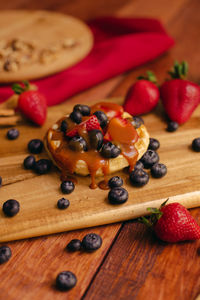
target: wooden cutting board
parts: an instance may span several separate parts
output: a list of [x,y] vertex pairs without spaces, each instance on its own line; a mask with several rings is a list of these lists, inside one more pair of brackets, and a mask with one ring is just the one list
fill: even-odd
[[[200,153],[193,152],[191,149],[191,143],[194,138],[199,136],[199,123],[200,107],[196,110],[189,122],[180,127],[176,132],[170,133],[165,130],[166,124],[159,109],[155,112],[144,116],[145,124],[149,132],[151,137],[157,138],[162,145],[158,151],[160,158],[160,162],[164,163],[168,168],[168,173],[163,179],[155,179],[151,177],[148,185],[141,188],[132,187],[129,182],[128,176],[125,172],[117,173],[124,178],[124,187],[129,191],[129,200],[125,204],[116,206],[109,204],[107,200],[107,196],[108,192],[100,189],[92,190],[88,187],[90,182],[90,177],[78,177],[78,182],[73,193],[67,196],[71,203],[68,209],[61,211],[56,208],[57,200],[63,196],[59,188],[60,184],[59,171],[55,169],[49,174],[38,176],[30,171],[23,169],[22,165],[23,159],[28,155],[27,146],[28,141],[33,138],[42,138],[50,125],[64,114],[72,110],[73,105],[66,103],[59,106],[50,108],[47,122],[43,128],[38,128],[25,124],[18,126],[20,131],[20,137],[14,141],[10,141],[5,138],[7,129],[0,129],[0,175],[2,176],[4,185],[0,190],[0,206],[8,199],[13,198],[19,201],[21,206],[20,213],[12,218],[5,217],[0,211],[0,242],[26,238],[59,232],[105,224],[131,219],[146,214],[146,207],[157,207],[168,198],[170,202],[178,201],[189,208],[200,206],[200,175],[199,171]],[[113,99],[111,100],[122,104],[122,98]],[[37,157],[44,157],[44,154]]]
[[80,20],[70,16],[55,12],[44,11],[14,10],[0,11],[0,82],[9,82],[34,79],[50,75],[65,69],[77,63],[87,55],[91,49],[93,44],[93,36],[88,26]]

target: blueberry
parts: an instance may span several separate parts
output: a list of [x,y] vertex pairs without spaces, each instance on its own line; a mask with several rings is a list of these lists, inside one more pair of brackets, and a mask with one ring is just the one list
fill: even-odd
[[67,120],[63,120],[61,123],[60,130],[65,133],[67,131],[68,125],[66,121]]
[[103,135],[101,131],[99,130],[91,130],[90,132],[89,130],[89,134],[88,132],[89,136],[90,144],[91,148],[99,150],[102,146],[103,142]]
[[76,104],[78,105],[75,105],[73,110],[76,111],[82,112],[80,113],[84,116],[88,116],[90,115],[90,111],[91,111],[90,107],[86,105]]
[[9,217],[13,217],[14,216],[18,213],[20,209],[20,205],[18,201],[13,199],[10,199],[5,202],[4,201],[3,207],[4,208],[2,208],[5,215]]
[[81,248],[81,241],[78,239],[72,239],[67,245],[67,250],[72,252],[79,251]]
[[0,249],[0,264],[2,264],[6,262],[11,258],[12,254],[11,249],[7,246],[1,246]]
[[116,146],[110,142],[107,142],[107,143],[103,145],[101,152],[101,155],[105,158],[116,158],[121,152],[120,148]]
[[108,199],[111,204],[121,204],[125,203],[128,199],[128,194],[127,190],[121,187],[114,187],[116,188],[112,188],[108,194]]
[[60,198],[62,199],[59,199],[57,203],[57,207],[60,209],[66,209],[70,204],[69,200],[64,198]]
[[43,142],[39,139],[32,139],[28,144],[28,148],[29,152],[30,152],[34,154],[38,154],[42,152],[43,148]]
[[99,122],[101,127],[104,128],[105,128],[108,122],[108,119],[106,115],[103,111],[96,111],[95,113],[94,111],[94,116],[95,114]]
[[135,129],[139,128],[143,123],[144,125],[144,122],[142,118],[138,116],[134,116],[132,122],[131,120],[132,125],[136,128]]
[[71,150],[75,151],[79,151],[79,152],[83,151],[87,151],[87,144],[85,140],[85,139],[80,136],[76,136],[74,137],[69,141],[68,146]]
[[29,156],[27,156],[24,160],[23,164],[25,169],[33,169],[35,164],[35,157],[31,155]]
[[36,161],[34,165],[34,169],[36,173],[40,175],[48,173],[50,171],[52,164],[50,160],[46,159],[41,159],[37,161]]
[[69,194],[73,192],[75,187],[73,182],[71,181],[64,181],[62,182],[60,188],[61,186],[61,191],[65,194]]
[[169,132],[173,132],[177,130],[179,126],[179,124],[177,122],[171,121],[169,122],[168,122],[166,130]]
[[71,120],[76,123],[79,124],[82,122],[82,113],[81,115],[80,111],[76,110],[78,111],[73,111],[70,115]]
[[2,177],[0,175],[0,188],[2,185]]
[[160,147],[160,143],[157,139],[153,138],[150,138],[150,140],[149,144],[148,149],[155,150],[156,150]]
[[117,176],[115,176],[111,178],[110,179],[108,182],[109,187],[112,188],[117,187],[121,187],[123,185],[123,181],[121,177]]
[[13,129],[8,130],[7,134],[7,138],[11,140],[17,139],[19,135],[19,130],[15,128],[11,128]]
[[167,171],[167,167],[163,164],[159,163],[157,163],[153,165],[151,169],[151,175],[155,178],[160,178],[166,175]]
[[192,142],[192,149],[197,152],[200,152],[200,138],[195,138]]
[[83,238],[82,243],[82,247],[85,249],[83,250],[90,251],[94,251],[100,248],[102,244],[102,239],[99,235],[94,233],[89,233],[91,234],[88,234]]
[[140,159],[144,166],[144,168],[148,169],[152,167],[155,163],[158,163],[159,159],[159,157],[157,153],[153,150],[147,150],[144,155],[143,155],[141,159]]
[[142,169],[135,169],[137,170],[133,170],[130,174],[130,181],[132,185],[137,187],[141,187],[147,184],[149,180],[149,175]]
[[69,290],[75,286],[77,282],[77,278],[76,278],[75,274],[69,271],[64,271],[60,273],[59,273],[56,278],[56,286],[59,290],[64,291],[65,291]]
[[141,161],[137,161],[134,167],[134,170],[139,169],[143,169],[144,167],[143,163]]

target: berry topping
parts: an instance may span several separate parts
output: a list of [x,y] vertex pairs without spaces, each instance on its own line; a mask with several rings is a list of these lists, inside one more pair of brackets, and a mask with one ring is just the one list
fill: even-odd
[[57,275],[56,281],[56,285],[57,289],[62,290],[60,291],[65,291],[69,290],[75,286],[77,282],[77,278],[76,278],[75,274],[69,271],[63,271]]
[[121,151],[119,147],[116,146],[110,142],[107,142],[107,143],[103,145],[101,152],[101,155],[105,158],[115,158],[120,155]]
[[46,159],[41,159],[37,161],[36,161],[34,165],[34,169],[36,173],[41,175],[44,174],[48,173],[50,171],[52,164],[50,160]]
[[85,249],[83,250],[90,251],[94,251],[100,248],[102,244],[102,239],[99,235],[94,233],[89,233],[91,234],[88,234],[83,238],[82,243],[82,247]]
[[1,246],[0,249],[0,264],[2,264],[6,262],[11,258],[12,254],[11,249],[7,246]]
[[42,152],[43,148],[43,142],[39,139],[35,139],[31,140],[28,144],[28,148],[29,152],[33,153],[34,154],[38,154]]
[[135,127],[135,129],[139,128],[143,123],[144,125],[144,119],[143,121],[142,117],[136,116],[134,116],[132,122],[131,120],[131,124]]
[[200,138],[195,138],[192,143],[192,149],[197,152],[200,152]]
[[61,124],[60,128],[62,132],[66,133],[68,126],[66,119],[65,121],[64,119],[61,123]]
[[73,137],[79,134],[79,131],[86,129],[85,130],[88,132],[95,129],[97,130],[101,130],[100,125],[96,116],[92,115],[94,116],[89,117],[86,121],[84,121],[78,125],[76,126],[66,133],[67,136],[69,137]]
[[130,174],[130,181],[132,185],[137,187],[141,187],[147,184],[149,180],[149,175],[142,169],[137,169],[133,170]]
[[68,145],[71,150],[75,151],[79,151],[79,152],[83,151],[87,151],[87,144],[85,140],[86,139],[84,139],[80,136],[76,136],[74,137],[69,141]]
[[94,114],[97,118],[99,122],[101,127],[104,128],[105,128],[108,122],[108,119],[105,113],[101,111],[98,111],[94,112]]
[[179,124],[178,123],[174,121],[169,121],[171,122],[168,122],[166,130],[169,132],[173,132],[177,130],[179,126]]
[[153,150],[147,150],[144,155],[143,155],[141,159],[140,159],[144,166],[144,168],[148,169],[152,167],[155,163],[158,163],[159,159],[159,157],[157,153]]
[[82,122],[82,116],[81,112],[77,110],[78,111],[73,111],[70,115],[71,120],[76,123],[79,124]]
[[3,211],[6,216],[11,217],[15,216],[19,211],[20,209],[20,205],[18,201],[13,199],[10,199],[5,202],[4,201],[3,207]]
[[101,131],[99,130],[94,129],[94,130],[89,131],[89,136],[90,146],[91,148],[99,150],[102,146],[104,137]]
[[76,104],[78,105],[75,105],[73,110],[75,111],[79,111],[83,116],[88,116],[90,115],[90,111],[91,111],[90,107],[86,105]]
[[112,188],[108,194],[108,199],[111,204],[121,204],[125,203],[128,199],[128,194],[127,190],[121,187],[115,187],[113,188]]
[[19,130],[15,128],[11,128],[13,129],[8,130],[7,134],[7,138],[11,140],[17,139],[19,136]]
[[78,239],[72,239],[67,245],[67,250],[72,252],[79,251],[81,248],[81,241]]
[[59,199],[57,203],[57,207],[62,210],[67,208],[68,206],[69,208],[70,202],[69,200],[65,198],[60,198],[62,199]]
[[157,163],[153,165],[151,169],[151,175],[155,178],[160,178],[165,176],[167,172],[167,168],[164,164],[158,163]]
[[149,144],[148,149],[155,150],[155,151],[160,147],[160,143],[157,139],[153,138],[150,138],[150,140]]
[[73,192],[75,187],[73,182],[71,181],[64,181],[62,182],[60,188],[61,186],[61,191],[65,194],[69,194]]
[[123,181],[121,177],[117,176],[115,176],[109,179],[111,180],[108,181],[108,185],[111,189],[117,187],[121,187],[123,185]]

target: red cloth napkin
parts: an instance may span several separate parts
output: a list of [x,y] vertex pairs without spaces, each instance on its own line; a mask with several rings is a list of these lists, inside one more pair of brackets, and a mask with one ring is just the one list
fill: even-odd
[[[94,35],[94,47],[88,56],[76,65],[68,69],[54,75],[38,80],[33,81],[38,87],[41,92],[45,94],[49,106],[57,104],[62,102],[71,96],[77,93],[95,85],[107,79],[131,69],[155,58],[163,53],[171,47],[174,43],[173,39],[168,35],[159,21],[154,19],[134,18],[110,18],[107,17],[94,20],[88,23]],[[8,98],[12,93],[10,86],[0,86],[0,102]]]

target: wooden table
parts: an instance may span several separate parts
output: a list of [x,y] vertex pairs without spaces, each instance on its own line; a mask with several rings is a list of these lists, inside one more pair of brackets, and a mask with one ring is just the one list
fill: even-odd
[[[200,241],[175,244],[171,245],[159,242],[151,235],[143,225],[133,221],[121,223],[38,238],[9,243],[7,244],[12,248],[13,256],[8,263],[0,267],[0,299],[4,300],[51,299],[110,299],[149,299],[153,300],[164,299],[182,299],[186,300],[196,299],[200,293],[200,281],[199,258]],[[165,78],[165,70],[169,68],[175,59],[186,60],[190,63],[190,79],[200,82],[199,68],[200,58],[200,0],[154,0],[150,1],[140,0],[76,0],[72,1],[60,0],[27,1],[17,0],[10,1],[0,1],[1,9],[19,8],[56,10],[64,13],[71,14],[84,20],[94,17],[104,15],[127,16],[141,16],[156,17],[162,20],[168,31],[176,39],[176,45],[171,51],[149,64],[111,79],[70,99],[71,104],[75,99],[79,102],[92,99],[100,99],[110,96],[124,96],[127,89],[137,76],[149,68],[158,73],[160,81]],[[103,239],[103,246],[93,254],[81,253],[68,254],[64,249],[67,243],[74,238],[81,238],[89,232],[95,232],[101,235]],[[61,293],[54,288],[54,281],[57,274],[66,269],[71,270],[77,275],[78,285],[68,293]],[[200,209],[194,209],[190,211],[200,223]],[[27,179],[22,177],[25,185]]]

